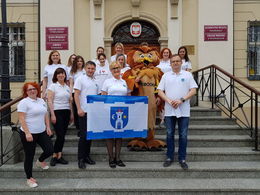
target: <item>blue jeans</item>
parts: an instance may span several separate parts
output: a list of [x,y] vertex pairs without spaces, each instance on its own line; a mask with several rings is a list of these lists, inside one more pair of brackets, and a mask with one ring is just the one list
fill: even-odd
[[188,130],[189,122],[189,117],[183,117],[177,118],[174,116],[165,116],[165,122],[167,133],[167,158],[171,159],[173,162],[174,158],[174,154],[175,148],[174,138],[176,122],[178,123],[179,137],[179,141],[178,160],[181,161],[182,161],[186,159],[187,139]]

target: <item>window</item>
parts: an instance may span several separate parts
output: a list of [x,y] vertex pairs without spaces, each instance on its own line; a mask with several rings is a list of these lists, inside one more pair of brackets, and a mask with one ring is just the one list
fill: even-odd
[[248,55],[248,79],[251,80],[260,80],[260,21],[249,21],[248,24],[248,49],[247,47]]
[[[13,24],[8,24],[7,27],[7,34],[9,41],[8,45],[9,47],[9,67],[10,81],[24,81],[25,79],[25,27],[24,23],[15,23]],[[0,27],[0,38],[2,35],[2,27]],[[1,43],[0,41],[0,45],[1,47]]]
[[160,36],[160,34],[156,27],[150,23],[145,21],[136,21],[139,22],[142,26],[142,32],[140,36],[138,37],[132,37],[130,31],[130,25],[135,21],[128,21],[121,24],[116,27],[112,34],[113,40],[113,45],[118,42],[120,42],[124,44],[130,44],[128,43],[135,44],[139,44],[143,42],[147,42],[150,44],[158,44],[158,40]]

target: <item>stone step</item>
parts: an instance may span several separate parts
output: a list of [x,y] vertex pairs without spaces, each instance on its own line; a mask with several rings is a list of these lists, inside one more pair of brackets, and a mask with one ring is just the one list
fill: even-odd
[[76,195],[91,194],[112,195],[118,195],[141,194],[147,195],[160,194],[164,195],[181,194],[193,195],[204,194],[214,195],[219,194],[258,194],[260,193],[260,179],[246,179],[242,178],[228,179],[195,179],[155,178],[148,178],[150,179],[142,178],[90,178],[72,179],[40,178],[38,181],[39,186],[35,189],[28,188],[25,184],[25,179],[12,178],[8,179],[0,179],[0,191],[1,195],[41,194],[52,194],[59,195],[63,194]]
[[[187,151],[187,161],[191,162],[206,161],[260,161],[260,155],[249,147],[233,147],[235,148],[229,147],[230,148],[224,147],[190,147]],[[163,162],[166,157],[166,148],[162,151],[129,151],[126,147],[122,147],[120,156],[123,161],[136,162]],[[91,147],[91,156],[94,160],[103,162],[108,160],[108,156],[107,151],[105,147]],[[77,161],[77,147],[64,147],[63,154],[64,158],[70,161]],[[37,157],[43,151],[38,147],[36,151]],[[177,154],[175,154],[175,161],[177,161]],[[175,150],[178,151],[178,148]]]
[[[247,147],[253,146],[253,140],[247,135],[189,135],[188,138],[188,147],[240,147],[249,146]],[[65,139],[66,139],[64,146],[69,146],[69,147],[73,146],[76,147],[78,146],[78,137],[74,135],[67,135]],[[105,140],[93,140],[92,142],[92,146],[100,147],[105,146]],[[155,138],[161,140],[166,141],[166,135],[156,135]],[[131,139],[123,139],[123,146],[127,146],[127,145]],[[175,141],[178,146],[178,135],[175,136]]]
[[[95,165],[87,165],[87,168],[84,170],[79,169],[77,162],[71,162],[67,165],[58,164],[54,167],[50,167],[48,171],[43,171],[42,169],[36,168],[33,169],[33,176],[36,178],[44,178],[47,176],[50,178],[260,178],[260,165],[259,161],[250,161],[252,162],[244,161],[236,162],[232,161],[216,162],[206,162],[192,162],[188,163],[189,167],[189,171],[183,171],[179,164],[175,162],[174,164],[169,167],[165,168],[163,166],[163,162],[125,162],[126,167],[116,167],[114,170],[109,167],[107,162],[99,162]],[[18,163],[13,165],[5,165],[0,168],[0,172],[1,178],[24,178],[25,176],[23,165],[23,163]]]
[[221,116],[221,110],[217,109],[206,108],[200,107],[191,107],[191,112],[190,110],[191,116],[191,117],[198,116]]
[[[231,135],[249,135],[249,134],[248,130],[244,129],[242,129],[237,125],[213,125],[209,126],[205,125],[190,125],[189,128],[189,135]],[[156,125],[156,133],[157,135],[161,135],[166,133],[166,128],[164,125],[158,126],[160,125]],[[73,126],[74,127],[70,127],[67,132],[67,135],[77,135],[78,130]]]

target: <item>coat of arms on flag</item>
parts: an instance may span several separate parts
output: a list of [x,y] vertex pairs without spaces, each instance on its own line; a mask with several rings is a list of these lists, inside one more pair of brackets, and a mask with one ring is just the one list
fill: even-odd
[[119,96],[91,95],[87,97],[87,139],[97,139],[120,138],[143,137],[143,138],[147,137],[148,113],[148,97],[144,96]]
[[127,125],[128,121],[128,107],[111,107],[110,110],[110,121],[112,126],[116,129],[121,129],[125,127]]

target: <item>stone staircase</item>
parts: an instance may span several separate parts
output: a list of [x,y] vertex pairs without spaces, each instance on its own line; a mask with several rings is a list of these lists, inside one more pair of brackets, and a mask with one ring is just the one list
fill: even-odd
[[[34,168],[33,173],[40,186],[35,189],[29,189],[25,184],[25,176],[22,162],[11,165],[7,164],[0,167],[0,194],[53,194],[57,195],[62,194],[147,194],[254,194],[260,194],[260,153],[252,151],[253,143],[246,131],[240,128],[236,125],[235,120],[222,117],[220,111],[204,108],[196,107],[192,109],[192,116],[190,122],[189,138],[187,160],[190,169],[187,172],[181,169],[176,161],[172,166],[165,168],[162,165],[165,158],[165,151],[148,152],[140,151],[138,152],[130,151],[125,147],[128,141],[124,139],[121,155],[121,159],[128,165],[124,168],[118,167],[112,170],[108,165],[105,144],[103,140],[93,141],[91,150],[93,159],[97,161],[96,165],[88,165],[85,171],[77,168],[77,132],[74,128],[69,129],[66,139],[64,150],[64,157],[71,162],[67,165],[58,165],[46,171]],[[165,141],[165,128],[158,128],[156,137]],[[38,156],[40,151],[38,149],[35,156]]]

